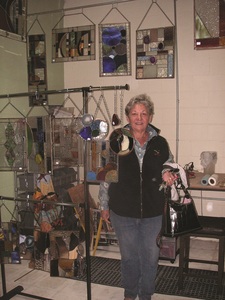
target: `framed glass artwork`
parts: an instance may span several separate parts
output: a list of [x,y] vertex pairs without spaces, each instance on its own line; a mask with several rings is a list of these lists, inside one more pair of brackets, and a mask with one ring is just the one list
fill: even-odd
[[25,157],[27,144],[26,133],[26,124],[25,119],[21,118],[22,119],[3,119],[3,117],[0,121],[0,171],[21,171],[26,170],[27,166],[26,155]]
[[52,141],[53,163],[53,168],[64,167],[71,167],[83,164],[83,145],[82,140],[79,136],[77,132],[77,118],[52,118]]
[[100,24],[99,27],[100,56],[100,76],[116,76],[131,75],[130,39],[130,23],[121,23],[119,24]]
[[26,19],[27,21],[27,0],[1,0],[0,7],[0,35],[16,40],[26,42],[26,38],[27,30],[26,28],[27,24]]
[[51,174],[53,170],[52,161],[52,152],[51,145],[52,147],[51,138],[51,121],[50,116],[43,116],[41,117],[31,116],[27,118],[27,142],[28,144],[27,149],[28,169],[28,173],[47,174]]
[[72,27],[68,28],[58,29],[52,29],[52,62],[67,62],[76,61],[95,60],[95,25],[88,25],[86,26]]
[[30,106],[48,105],[47,95],[41,94],[41,92],[47,90],[47,73],[46,50],[46,45],[45,34],[36,34],[34,35],[28,35],[27,40],[28,38],[27,48],[28,46],[28,52],[27,50],[28,56],[28,88],[30,93],[36,93],[38,89],[39,94],[35,94],[35,96],[29,96],[29,102]]
[[199,0],[194,0],[194,11],[195,17],[194,15],[195,25],[195,38],[194,45],[196,50],[215,48],[225,48],[225,0],[215,0],[211,1]]
[[148,29],[136,31],[136,79],[166,78],[174,78],[174,43],[175,39],[174,30],[174,25],[169,27]]

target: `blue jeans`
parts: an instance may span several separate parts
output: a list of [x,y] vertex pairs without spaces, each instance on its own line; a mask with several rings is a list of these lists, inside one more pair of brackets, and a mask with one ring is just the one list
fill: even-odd
[[155,286],[155,280],[157,271],[159,254],[159,249],[156,244],[156,238],[160,231],[162,224],[162,216],[158,216],[156,217],[139,219],[119,216],[112,211],[110,211],[110,218],[118,240],[121,254],[121,269],[122,283],[125,290],[124,292],[124,296],[134,299],[138,296],[140,300],[150,300],[152,295],[154,294]]

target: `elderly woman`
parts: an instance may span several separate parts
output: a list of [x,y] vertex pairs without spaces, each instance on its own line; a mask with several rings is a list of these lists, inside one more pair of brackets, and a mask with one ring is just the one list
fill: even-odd
[[151,124],[154,113],[154,104],[146,94],[141,94],[131,99],[125,108],[125,112],[128,123],[125,128],[129,130],[133,137],[133,149],[127,154],[123,156],[119,156],[119,179],[117,183],[100,183],[99,197],[101,208],[101,216],[105,222],[111,222],[118,239],[121,256],[121,269],[125,300],[132,300],[139,297],[139,300],[150,300],[155,288],[155,279],[157,271],[159,254],[159,249],[156,244],[156,239],[161,229],[164,204],[164,192],[160,187],[163,181],[172,186],[175,178],[172,173],[164,169],[164,163],[173,160],[167,141],[159,135],[159,130]]

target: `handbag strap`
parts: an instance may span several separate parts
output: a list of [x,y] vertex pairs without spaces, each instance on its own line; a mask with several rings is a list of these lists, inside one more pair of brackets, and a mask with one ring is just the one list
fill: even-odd
[[184,199],[189,199],[190,201],[188,202],[193,202],[193,199],[190,194],[188,190],[184,185],[182,182],[183,181],[179,182],[179,184],[184,193],[183,201],[181,202],[184,202]]

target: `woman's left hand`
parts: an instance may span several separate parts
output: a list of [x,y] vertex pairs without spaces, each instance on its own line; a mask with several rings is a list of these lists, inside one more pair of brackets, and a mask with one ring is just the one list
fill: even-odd
[[163,181],[167,184],[165,185],[172,186],[178,177],[177,176],[177,175],[172,172],[168,171],[167,171],[163,173],[162,177]]

